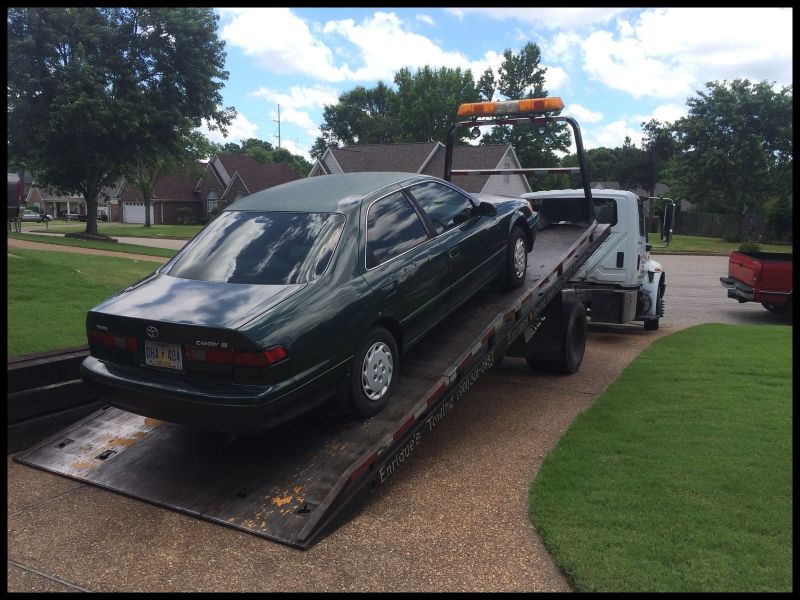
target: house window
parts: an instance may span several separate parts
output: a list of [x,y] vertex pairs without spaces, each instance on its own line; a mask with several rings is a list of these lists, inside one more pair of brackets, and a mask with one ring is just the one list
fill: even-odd
[[207,196],[207,214],[211,214],[213,210],[217,207],[217,195],[215,191],[210,191]]

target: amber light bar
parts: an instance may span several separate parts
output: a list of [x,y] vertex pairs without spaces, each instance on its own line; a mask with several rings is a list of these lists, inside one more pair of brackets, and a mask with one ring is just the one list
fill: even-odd
[[467,103],[461,104],[458,110],[458,116],[471,116],[475,117],[519,113],[538,113],[563,110],[564,104],[560,97],[548,97],[546,98],[536,98],[496,102],[489,102]]

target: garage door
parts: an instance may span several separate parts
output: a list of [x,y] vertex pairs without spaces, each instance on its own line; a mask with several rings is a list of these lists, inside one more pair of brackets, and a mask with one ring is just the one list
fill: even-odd
[[[123,221],[126,223],[145,223],[145,213],[144,202],[123,202]],[[150,210],[150,223],[154,224],[154,208],[151,203]]]

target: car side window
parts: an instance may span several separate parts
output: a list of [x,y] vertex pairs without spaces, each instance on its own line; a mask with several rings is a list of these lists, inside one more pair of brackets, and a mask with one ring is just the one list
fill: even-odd
[[427,240],[427,233],[421,219],[407,198],[401,192],[395,192],[375,202],[370,206],[367,217],[367,253],[366,264],[367,268],[373,268]]
[[473,205],[467,197],[451,188],[436,182],[428,182],[410,187],[409,191],[430,219],[437,235],[467,221],[473,217]]

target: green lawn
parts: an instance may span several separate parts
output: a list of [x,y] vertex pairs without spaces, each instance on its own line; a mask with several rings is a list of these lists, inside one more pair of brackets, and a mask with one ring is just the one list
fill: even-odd
[[[650,233],[649,237],[653,254],[687,252],[729,254],[732,250],[739,249],[740,243],[727,242],[722,239],[696,236],[674,235],[668,247],[661,249],[662,244],[659,235]],[[760,250],[764,252],[792,252],[792,245],[770,244],[760,244]]]
[[8,233],[9,238],[17,239],[40,243],[97,249],[120,252],[140,254],[170,258],[176,254],[177,250],[112,242],[105,242],[90,240],[85,240],[74,238],[65,238],[53,235],[48,237],[36,234],[16,233]]
[[792,591],[792,327],[783,326],[740,326],[711,324],[698,326],[658,340],[632,363],[595,403],[576,420],[545,461],[529,493],[531,517],[558,565],[578,591],[635,592]]
[[152,272],[160,265],[150,261],[139,261],[115,257],[95,256],[33,250],[9,249],[7,261],[8,271],[8,357],[86,344],[85,319],[87,311],[102,300]]
[[[203,225],[152,225],[149,229],[137,224],[127,224],[98,222],[98,232],[105,235],[114,236],[147,237],[189,239],[202,229]],[[31,223],[25,224],[39,232],[65,233],[70,232],[84,232],[86,228],[85,223],[75,222],[68,222],[53,220],[48,225]]]

